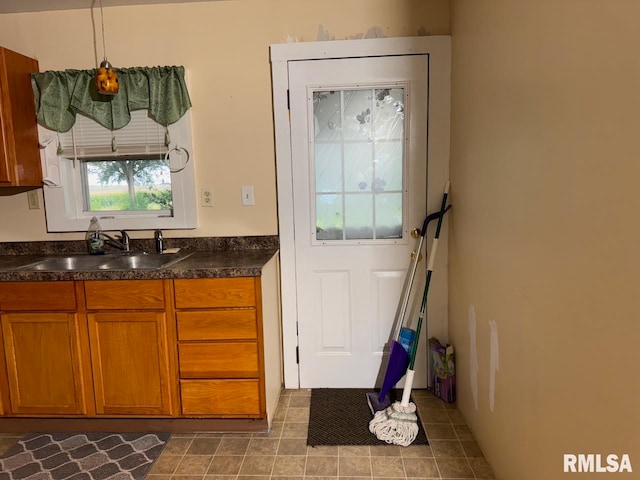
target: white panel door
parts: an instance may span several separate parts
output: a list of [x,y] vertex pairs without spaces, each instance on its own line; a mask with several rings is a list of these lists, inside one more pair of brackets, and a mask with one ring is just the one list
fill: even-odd
[[[300,388],[355,387],[372,388],[381,374],[382,355],[389,338],[404,279],[416,241],[410,235],[411,229],[421,226],[426,214],[427,159],[428,55],[412,55],[302,61],[289,61],[290,108],[297,307]],[[426,359],[417,363],[415,387],[426,387]],[[425,339],[421,338],[420,352],[424,351]],[[418,277],[415,285],[424,285]]]

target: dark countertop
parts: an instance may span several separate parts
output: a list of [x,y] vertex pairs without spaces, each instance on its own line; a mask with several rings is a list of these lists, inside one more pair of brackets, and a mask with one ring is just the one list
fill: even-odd
[[277,249],[249,249],[247,250],[228,250],[197,252],[186,258],[170,266],[157,269],[103,270],[47,271],[24,271],[16,270],[17,267],[43,259],[43,255],[0,255],[0,281],[43,281],[66,280],[108,280],[141,279],[196,278],[211,278],[253,276],[261,276],[262,269],[267,262],[277,253]]
[[[188,257],[169,266],[155,269],[101,270],[47,271],[19,270],[18,267],[58,255],[86,254],[84,242],[73,241],[63,242],[38,242],[0,243],[0,282],[7,281],[99,280],[147,279],[193,278],[211,278],[253,276],[261,276],[262,268],[278,251],[278,237],[221,237],[178,239],[165,239],[166,248],[181,247],[181,253],[192,253]],[[133,240],[133,247],[145,251],[153,251],[153,240]]]

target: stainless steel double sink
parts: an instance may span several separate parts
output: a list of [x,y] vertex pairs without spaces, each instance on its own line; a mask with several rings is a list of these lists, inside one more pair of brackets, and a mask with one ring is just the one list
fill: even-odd
[[48,256],[40,260],[14,268],[20,271],[65,271],[118,270],[157,269],[170,266],[191,256],[194,252],[165,254],[140,252],[125,252],[121,253],[94,256],[78,254],[59,256]]

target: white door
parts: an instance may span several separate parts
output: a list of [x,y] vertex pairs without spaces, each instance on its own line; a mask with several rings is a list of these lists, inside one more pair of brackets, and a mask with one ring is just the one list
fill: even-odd
[[[289,79],[297,308],[300,386],[306,388],[333,387],[372,387],[379,382],[383,352],[390,336],[404,278],[417,242],[410,234],[411,229],[421,226],[427,212],[427,161],[428,55],[407,55],[289,62]],[[416,387],[426,387],[425,337],[416,364]],[[414,284],[421,288],[423,283],[419,277]]]
[[[435,36],[396,37],[372,39],[285,43],[270,45],[277,177],[279,253],[280,269],[281,331],[268,333],[281,335],[284,381],[286,389],[301,387],[301,372],[306,368],[298,363],[298,346],[308,343],[298,337],[299,323],[312,322],[309,305],[298,305],[298,261],[307,262],[297,250],[300,239],[294,220],[294,189],[296,217],[303,216],[311,217],[312,200],[299,196],[300,150],[308,162],[315,158],[315,137],[309,142],[311,128],[306,92],[301,101],[296,94],[293,99],[295,113],[289,109],[290,70],[298,63],[313,60],[356,59],[417,55],[428,62],[428,129],[419,134],[427,139],[428,212],[434,212],[440,207],[443,188],[449,177],[451,37]],[[444,342],[448,342],[447,273],[447,222],[444,223],[433,276],[430,285],[427,309],[429,334]],[[374,284],[373,290],[383,293],[376,298],[371,293],[367,304],[376,303],[374,307],[366,306],[379,314],[379,321],[391,322],[399,296],[397,272],[400,267],[402,276],[409,261],[406,259],[377,277],[388,286]],[[341,90],[356,90],[360,87],[377,87],[386,77],[379,77],[372,81],[347,80]],[[358,372],[350,375],[349,386],[362,385],[366,388],[373,386],[368,381],[358,377]],[[351,356],[350,347],[338,346],[324,356]],[[406,227],[412,227],[407,216],[412,205],[403,205],[403,242],[406,236]],[[418,366],[426,364],[426,347],[422,344],[417,361]],[[377,332],[365,334],[386,338],[390,333],[384,325]],[[361,329],[348,328],[350,341],[362,334]],[[307,77],[303,82],[312,87],[323,87],[316,80]],[[405,119],[404,130],[411,135],[412,127]],[[309,238],[314,230],[307,228],[303,233],[303,238]],[[326,274],[323,279],[325,284],[335,285]],[[326,308],[338,303],[327,300],[324,304]],[[329,370],[321,361],[319,370]],[[355,281],[352,275],[349,280],[352,289]],[[425,376],[417,375],[416,381],[423,381]],[[304,180],[310,188],[311,176]],[[348,308],[353,312],[355,307],[352,302]],[[365,255],[365,250],[358,250],[358,255]],[[305,168],[316,168],[312,162]],[[326,334],[333,334],[334,330],[329,328]],[[370,244],[364,241],[362,245],[368,248]],[[304,146],[297,142],[303,137]],[[412,154],[408,147],[404,154]],[[333,314],[325,312],[325,319]],[[433,226],[428,235],[433,237]],[[308,109],[301,114],[299,108]],[[311,226],[315,220],[307,219]],[[412,97],[406,102],[411,106]],[[305,300],[303,292],[299,300]]]

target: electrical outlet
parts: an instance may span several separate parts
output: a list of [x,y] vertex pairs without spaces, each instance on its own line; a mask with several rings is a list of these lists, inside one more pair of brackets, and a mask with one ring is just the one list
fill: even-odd
[[204,207],[213,207],[214,202],[213,199],[213,188],[211,187],[201,187],[201,205]]
[[29,209],[40,209],[40,206],[38,192],[37,190],[31,190],[27,192],[28,206]]
[[241,190],[242,190],[242,205],[245,206],[253,206],[254,204],[254,193],[253,186],[243,186]]

